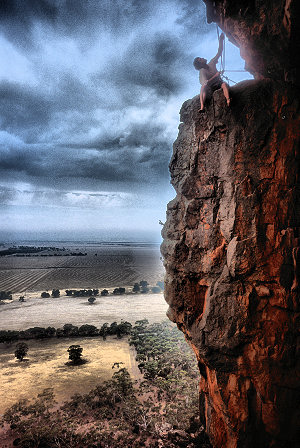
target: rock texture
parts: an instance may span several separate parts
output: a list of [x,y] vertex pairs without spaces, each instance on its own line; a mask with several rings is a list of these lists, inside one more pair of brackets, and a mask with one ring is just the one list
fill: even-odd
[[172,182],[178,196],[168,204],[167,221],[164,227],[162,251],[165,259],[166,273],[165,297],[169,305],[168,315],[186,335],[193,347],[199,362],[201,376],[200,389],[200,413],[213,446],[223,448],[296,447],[296,430],[300,415],[297,411],[297,388],[300,384],[297,366],[297,320],[299,308],[300,244],[299,129],[299,103],[292,89],[270,80],[245,81],[231,89],[232,105],[228,110],[221,89],[215,92],[204,114],[199,112],[199,97],[186,101],[181,110],[181,122],[170,166]]
[[299,424],[299,326],[300,266],[299,91],[296,86],[299,58],[295,0],[246,0],[242,3],[231,0],[206,1],[209,19],[217,21],[226,34],[240,47],[247,66],[258,79],[241,83],[231,89],[232,104],[228,110],[221,90],[215,91],[203,114],[199,112],[199,96],[185,102],[181,110],[181,122],[170,165],[171,177],[177,196],[168,206],[167,221],[164,227],[162,251],[165,259],[166,275],[165,297],[169,305],[168,315],[186,335],[198,357],[200,374],[200,415],[214,448],[292,448],[297,446],[297,428]]
[[299,32],[295,0],[246,0],[242,3],[231,0],[205,0],[209,21],[216,21],[231,40],[239,46],[247,67],[257,79],[241,83],[231,89],[232,104],[228,110],[221,90],[215,92],[204,113],[199,113],[199,96],[184,103],[181,112],[181,122],[170,166],[172,183],[178,195],[168,206],[167,221],[164,227],[162,251],[165,259],[166,277],[165,297],[169,305],[168,315],[186,335],[198,357],[200,374],[200,415],[214,448],[290,448],[298,446],[297,429],[299,422],[299,341],[297,330],[299,326],[300,264],[299,105],[299,91],[296,86],[299,72]]
[[240,48],[241,55],[245,60],[247,69],[257,78],[270,78],[300,84],[300,47],[299,20],[300,6],[298,0],[245,0],[241,1],[231,0],[204,0],[207,7],[207,14],[208,22],[216,21],[232,42]]

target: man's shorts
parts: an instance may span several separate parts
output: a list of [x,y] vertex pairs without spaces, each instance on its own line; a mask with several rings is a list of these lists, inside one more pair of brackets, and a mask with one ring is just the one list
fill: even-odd
[[207,84],[206,89],[207,87],[207,95],[211,96],[214,91],[220,89],[223,82],[221,78],[220,77],[216,77],[212,82]]

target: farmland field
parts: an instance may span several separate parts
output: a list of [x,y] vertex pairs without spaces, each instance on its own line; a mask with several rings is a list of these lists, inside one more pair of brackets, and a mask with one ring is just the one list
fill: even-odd
[[12,255],[0,257],[0,289],[22,294],[26,291],[34,291],[69,288],[102,288],[133,285],[136,281],[145,280],[154,285],[158,280],[162,280],[164,273],[158,245],[146,245],[142,246],[132,245],[96,245],[82,245],[72,247],[72,253],[82,252],[88,254],[84,256],[76,255],[66,256],[61,252],[57,255],[47,252],[41,254],[19,257]]
[[[132,244],[108,245],[81,245],[63,248],[56,250],[46,248],[38,253],[21,255],[0,256],[0,291],[12,291],[14,300],[5,300],[0,306],[0,330],[23,330],[33,327],[50,327],[61,328],[66,323],[77,325],[90,324],[100,328],[103,323],[118,322],[122,319],[133,323],[137,320],[146,318],[151,322],[159,322],[166,318],[167,305],[162,293],[129,293],[134,283],[145,280],[152,286],[163,279],[164,273],[158,245],[136,245]],[[45,388],[52,386],[59,402],[66,399],[76,392],[81,393],[87,392],[96,384],[111,377],[113,372],[111,367],[114,362],[123,362],[133,376],[138,376],[133,350],[125,338],[120,341],[110,336],[105,342],[100,338],[80,338],[66,339],[28,340],[28,360],[19,363],[14,357],[15,344],[0,344],[0,393],[2,398],[0,412],[21,398],[34,397]],[[86,297],[70,297],[65,295],[65,289],[94,289],[109,289],[109,296],[97,296],[94,304],[89,304]],[[68,359],[67,348],[73,344],[80,344],[83,348],[83,355],[89,363],[79,366],[65,366]],[[59,288],[62,294],[57,298],[41,298],[41,291],[51,291]],[[125,287],[128,293],[123,295],[111,295],[112,290],[116,287]],[[25,302],[19,302],[19,295],[25,295]]]

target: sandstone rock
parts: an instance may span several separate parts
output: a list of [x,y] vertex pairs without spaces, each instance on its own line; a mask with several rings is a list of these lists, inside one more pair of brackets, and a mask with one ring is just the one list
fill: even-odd
[[293,83],[299,85],[300,74],[299,59],[300,50],[299,33],[299,2],[295,0],[245,0],[241,1],[231,0],[204,0],[207,6],[207,12],[208,22],[217,22],[230,40],[240,48],[241,55],[245,60],[247,69],[258,79],[266,77]]
[[297,429],[299,419],[299,349],[297,343],[299,320],[300,234],[299,123],[299,4],[296,0],[246,0],[240,3],[233,0],[206,0],[208,21],[216,21],[232,42],[238,46],[249,70],[257,80],[240,83],[231,89],[232,104],[228,110],[221,90],[215,92],[204,113],[199,115],[198,97],[184,103],[181,110],[181,122],[170,165],[171,181],[177,193],[176,198],[169,204],[163,234],[162,252],[165,258],[166,276],[165,296],[169,306],[169,316],[185,334],[197,356],[200,373],[200,417],[215,448],[288,448],[298,446]]
[[178,140],[174,144],[174,153],[170,163],[171,181],[177,194],[168,207],[166,223],[163,230],[162,252],[165,260],[166,274],[165,296],[169,306],[169,316],[185,334],[192,345],[198,359],[201,376],[200,387],[200,414],[213,446],[219,448],[296,447],[296,428],[299,415],[297,408],[297,388],[300,384],[297,360],[297,319],[299,315],[300,232],[299,169],[299,102],[291,86],[268,79],[243,82],[231,89],[232,105],[228,110],[221,90],[215,92],[204,113],[199,113],[198,96],[188,101],[182,106]]

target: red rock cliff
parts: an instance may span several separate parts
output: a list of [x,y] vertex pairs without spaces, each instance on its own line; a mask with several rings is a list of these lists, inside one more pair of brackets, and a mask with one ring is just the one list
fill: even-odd
[[[212,99],[207,103],[205,113],[199,113],[199,97],[186,101],[181,110],[181,122],[170,166],[172,183],[177,193],[176,198],[168,204],[167,221],[163,230],[164,241],[162,247],[166,269],[166,283],[165,296],[169,306],[169,316],[185,334],[192,345],[198,359],[201,376],[200,387],[200,414],[213,446],[223,448],[296,447],[299,399],[299,367],[297,355],[297,321],[299,317],[300,233],[299,136],[299,96],[294,84],[285,82],[283,72],[282,79],[265,79],[243,82],[231,89],[232,105],[228,110],[221,90],[215,92]],[[237,29],[236,17],[226,20],[226,7],[223,11],[223,29],[232,21]],[[226,5],[234,2],[224,1],[214,3]]]

